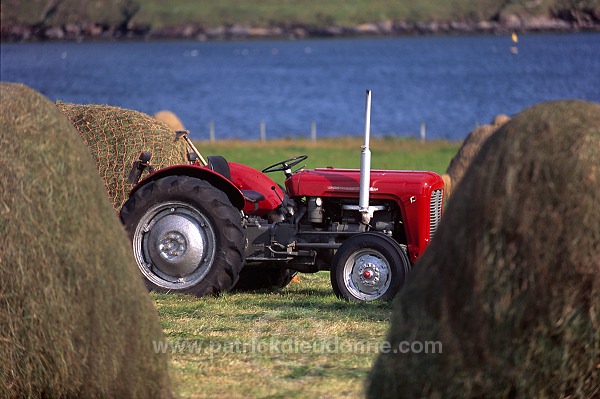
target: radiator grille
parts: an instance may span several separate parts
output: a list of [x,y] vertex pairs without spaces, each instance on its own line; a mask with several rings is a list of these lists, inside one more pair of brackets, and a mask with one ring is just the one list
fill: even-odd
[[430,204],[430,238],[433,238],[437,229],[442,216],[443,193],[443,189],[433,190],[431,197]]

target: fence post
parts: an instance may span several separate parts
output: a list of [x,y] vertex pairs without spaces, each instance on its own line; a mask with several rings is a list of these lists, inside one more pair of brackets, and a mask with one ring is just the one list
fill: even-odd
[[317,134],[316,123],[313,121],[310,126],[310,132],[311,142],[316,143],[317,141]]
[[266,140],[266,124],[264,120],[261,120],[260,125],[260,140],[261,142],[265,142]]
[[420,125],[420,136],[422,144],[426,139],[426,126],[424,121],[422,121]]
[[216,141],[215,134],[215,126],[214,121],[210,121],[209,124],[209,140],[212,144],[213,143]]

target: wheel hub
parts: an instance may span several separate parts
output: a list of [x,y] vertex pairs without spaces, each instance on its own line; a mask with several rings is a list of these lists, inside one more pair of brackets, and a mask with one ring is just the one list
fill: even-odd
[[150,227],[145,240],[146,251],[151,264],[166,278],[183,278],[193,273],[201,264],[205,257],[207,238],[201,222],[193,218],[188,214],[171,209],[166,214],[158,215],[155,219],[155,223]]
[[372,300],[377,298],[383,294],[389,285],[391,276],[389,266],[383,257],[376,251],[366,250],[356,254],[347,266],[349,269],[349,290],[358,298],[365,300]]
[[364,284],[373,286],[377,284],[380,278],[380,273],[378,269],[377,270],[377,265],[369,263],[370,264],[364,264],[360,267],[359,272],[361,276],[361,280]]
[[185,254],[187,247],[187,242],[185,236],[176,231],[171,231],[165,236],[159,239],[158,245],[160,254],[163,258],[169,261],[173,261],[176,258]]
[[365,255],[356,260],[356,266],[358,266],[358,271],[360,282],[363,285],[372,287],[376,287],[380,280],[380,274],[381,260],[371,255]]

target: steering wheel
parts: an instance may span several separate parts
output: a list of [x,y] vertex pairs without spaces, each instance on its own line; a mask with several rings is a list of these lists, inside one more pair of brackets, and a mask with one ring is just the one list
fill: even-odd
[[295,157],[284,160],[271,165],[267,167],[262,170],[263,173],[269,173],[278,171],[282,171],[286,172],[286,177],[289,173],[291,176],[291,168],[307,159],[309,157],[306,155],[301,155]]

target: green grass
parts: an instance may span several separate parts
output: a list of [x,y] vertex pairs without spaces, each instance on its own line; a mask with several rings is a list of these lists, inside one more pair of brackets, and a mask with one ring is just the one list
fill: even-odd
[[[174,0],[167,2],[155,0],[142,1],[138,0],[64,0],[59,6],[56,12],[48,22],[55,25],[92,20],[101,23],[119,23],[122,19],[123,10],[137,3],[141,7],[133,19],[135,24],[148,25],[155,28],[193,23],[208,27],[224,26],[230,24],[239,24],[259,26],[300,24],[306,26],[327,27],[333,25],[350,26],[362,23],[392,20],[413,22],[437,20],[446,21],[487,20],[504,8],[517,13],[549,14],[553,9],[568,8],[579,10],[597,7],[595,0],[580,1],[576,4],[562,0],[543,0],[539,2],[492,0],[459,0],[447,1],[441,0],[401,1],[375,0],[331,0],[327,1],[313,0],[263,0],[259,1],[239,0],[206,1],[184,0]],[[39,21],[39,17],[48,6],[49,2],[45,0],[31,0],[26,2],[15,0],[3,0],[2,22],[11,21],[34,23]]]
[[[363,397],[364,381],[385,338],[392,309],[389,303],[350,303],[337,299],[332,292],[327,271],[314,274],[301,274],[299,283],[293,282],[283,290],[272,292],[228,293],[217,297],[198,298],[189,296],[152,294],[169,346],[166,350],[171,353],[171,375],[176,392],[183,398],[352,398]],[[264,143],[247,141],[196,142],[203,155],[223,155],[229,160],[248,164],[260,169],[270,164],[298,154],[308,154],[307,167],[332,165],[338,167],[358,167],[361,139],[339,138],[312,143],[306,140],[281,140]],[[443,172],[460,143],[444,142],[420,143],[414,140],[398,139],[376,139],[371,142],[374,168],[420,168]],[[282,172],[273,174],[276,179],[283,176]]]
[[[316,143],[306,140],[279,140],[262,143],[258,141],[234,141],[230,140],[212,143],[206,142],[197,142],[196,146],[204,156],[215,155],[220,155],[231,161],[246,164],[260,170],[273,163],[298,155],[305,154],[309,156],[305,163],[307,168],[311,168],[332,166],[338,168],[359,168],[362,139],[357,138],[342,137],[320,140]],[[445,141],[431,141],[423,143],[412,139],[398,138],[376,138],[371,140],[370,147],[372,155],[372,169],[396,169],[429,170],[442,174],[448,166],[451,159],[458,150],[460,143]],[[283,173],[272,173],[271,177],[282,184]]]
[[301,275],[299,283],[293,283],[281,291],[225,294],[218,298],[198,298],[174,295],[153,295],[170,346],[173,383],[182,398],[211,398],[221,396],[231,398],[353,398],[363,396],[363,383],[388,329],[391,305],[387,303],[350,303],[337,299],[331,291],[328,272],[321,272],[314,275]]
[[465,0],[449,3],[437,0],[427,0],[418,2],[375,0],[333,0],[325,2],[316,0],[301,0],[300,4],[292,1],[266,0],[255,2],[236,0],[213,2],[198,5],[198,2],[190,0],[180,0],[175,3],[149,2],[143,6],[137,18],[141,21],[148,21],[157,26],[175,24],[182,21],[201,23],[206,26],[218,26],[229,23],[238,23],[259,26],[282,23],[321,26],[337,25],[348,26],[368,22],[391,20],[401,20],[416,21],[429,18],[438,19],[458,18],[477,15],[482,18],[489,18],[498,8],[500,1],[492,0],[477,2]]

